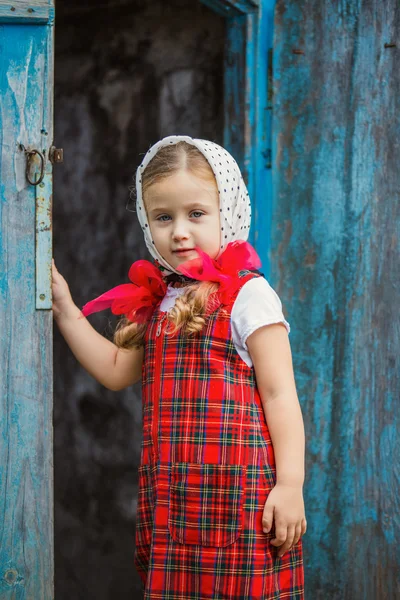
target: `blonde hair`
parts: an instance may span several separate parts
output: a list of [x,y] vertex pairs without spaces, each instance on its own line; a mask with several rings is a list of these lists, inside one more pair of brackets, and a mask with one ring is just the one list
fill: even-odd
[[[149,188],[153,185],[181,170],[185,170],[208,182],[213,181],[217,187],[213,172],[206,158],[196,147],[184,141],[161,148],[148,164],[142,175],[142,187],[144,203]],[[169,325],[166,334],[173,335],[181,329],[185,335],[189,336],[201,331],[205,324],[205,314],[207,308],[212,310],[217,306],[215,293],[219,287],[218,283],[204,281],[187,285],[182,295],[176,299],[174,307],[169,312]],[[114,343],[120,348],[129,348],[142,345],[147,327],[147,323],[141,324],[133,323],[124,317],[118,322],[114,335]],[[135,195],[135,187],[130,191]]]

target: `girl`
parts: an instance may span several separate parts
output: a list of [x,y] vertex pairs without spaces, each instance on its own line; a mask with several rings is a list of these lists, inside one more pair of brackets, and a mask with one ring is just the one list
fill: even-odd
[[[109,389],[120,390],[142,378],[143,392],[143,423],[136,533],[135,565],[142,579],[145,599],[304,599],[302,539],[306,526],[302,489],[304,480],[304,426],[296,392],[288,334],[291,328],[283,315],[280,299],[259,271],[260,261],[254,249],[246,242],[250,226],[250,200],[237,163],[227,151],[215,143],[186,136],[169,136],[156,143],[147,153],[136,174],[136,210],[153,262],[135,261],[128,274],[132,283],[119,285],[84,306],[82,312],[74,305],[67,284],[53,263],[53,311],[59,327],[75,355],[88,372]],[[113,343],[95,331],[84,316],[107,307],[124,316],[118,323]]]

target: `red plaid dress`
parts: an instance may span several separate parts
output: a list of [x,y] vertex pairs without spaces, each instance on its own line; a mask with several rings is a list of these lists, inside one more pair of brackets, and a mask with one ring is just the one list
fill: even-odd
[[[145,599],[192,600],[220,599],[233,600],[304,599],[302,539],[281,558],[277,558],[277,549],[268,542],[275,536],[274,526],[268,535],[262,531],[262,518],[265,502],[276,481],[274,453],[253,369],[241,359],[232,341],[230,315],[238,290],[232,297],[225,314],[221,306],[210,313],[202,331],[192,337],[185,337],[180,333],[166,337],[167,314],[156,308],[146,332],[143,371],[143,436],[140,467],[136,533],[135,565],[142,580]],[[246,271],[240,273],[244,282],[259,275]]]

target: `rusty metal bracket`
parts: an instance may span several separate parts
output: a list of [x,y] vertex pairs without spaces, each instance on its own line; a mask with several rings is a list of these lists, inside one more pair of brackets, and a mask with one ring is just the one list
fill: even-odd
[[52,145],[49,151],[49,158],[50,160],[53,164],[58,163],[62,163],[63,161],[63,149],[61,148],[59,149]]
[[39,186],[35,187],[35,203],[36,207],[35,214],[35,253],[36,275],[36,310],[47,310],[52,308],[52,283],[51,270],[52,248],[52,172],[46,172],[43,181]]

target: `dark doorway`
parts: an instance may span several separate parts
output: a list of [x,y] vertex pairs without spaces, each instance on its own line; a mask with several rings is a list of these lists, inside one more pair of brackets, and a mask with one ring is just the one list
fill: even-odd
[[[55,143],[64,149],[64,163],[55,168],[54,178],[53,239],[55,260],[59,270],[68,281],[75,303],[79,306],[114,286],[127,281],[128,267],[138,258],[149,258],[135,214],[125,210],[136,169],[149,146],[168,134],[186,134],[223,143],[223,64],[225,21],[196,0],[123,0],[88,2],[70,0],[57,3],[55,47]],[[137,473],[142,435],[140,385],[115,394],[103,388],[80,367],[55,326],[54,334],[55,554],[55,586],[57,600],[97,600],[141,598],[141,584],[133,564],[137,489]],[[99,332],[110,339],[116,320],[109,310],[90,317],[90,321]]]

